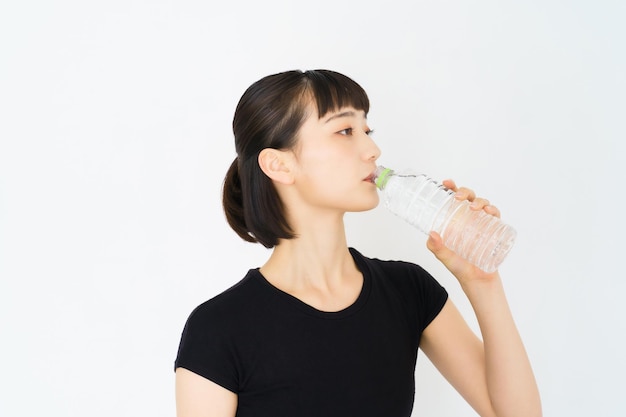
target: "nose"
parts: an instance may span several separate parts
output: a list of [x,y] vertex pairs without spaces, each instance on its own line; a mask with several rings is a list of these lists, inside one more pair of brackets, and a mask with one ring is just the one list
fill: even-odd
[[366,143],[363,155],[365,160],[370,161],[375,161],[381,156],[381,151],[374,141],[370,135],[366,135]]

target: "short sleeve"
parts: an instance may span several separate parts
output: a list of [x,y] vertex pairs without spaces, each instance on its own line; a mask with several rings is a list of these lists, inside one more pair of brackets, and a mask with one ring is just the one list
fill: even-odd
[[182,367],[212,381],[237,394],[238,386],[237,368],[234,360],[235,354],[230,338],[220,317],[219,310],[212,308],[210,300],[195,309],[188,318],[183,330],[175,363],[175,369]]
[[420,331],[423,331],[437,316],[443,308],[448,298],[448,294],[444,287],[431,275],[418,265],[411,265],[413,270],[414,280],[417,289],[416,294],[418,301],[418,314],[420,326]]

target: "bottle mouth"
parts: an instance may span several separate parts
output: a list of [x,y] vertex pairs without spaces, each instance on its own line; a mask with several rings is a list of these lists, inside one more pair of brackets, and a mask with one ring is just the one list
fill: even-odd
[[389,178],[394,171],[390,169],[383,166],[378,166],[375,171],[373,175],[373,180],[378,189],[383,190]]

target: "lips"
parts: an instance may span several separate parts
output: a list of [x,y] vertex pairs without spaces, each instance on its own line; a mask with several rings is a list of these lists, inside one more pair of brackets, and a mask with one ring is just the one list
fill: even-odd
[[363,180],[365,181],[373,183],[375,182],[375,179],[376,177],[374,172],[370,174]]

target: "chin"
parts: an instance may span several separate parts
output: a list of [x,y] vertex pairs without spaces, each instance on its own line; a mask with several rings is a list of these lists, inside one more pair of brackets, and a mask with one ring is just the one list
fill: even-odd
[[376,198],[371,198],[369,202],[365,202],[365,201],[361,204],[352,208],[350,211],[355,212],[360,212],[372,210],[378,206],[380,201],[380,200],[377,193],[375,197]]

